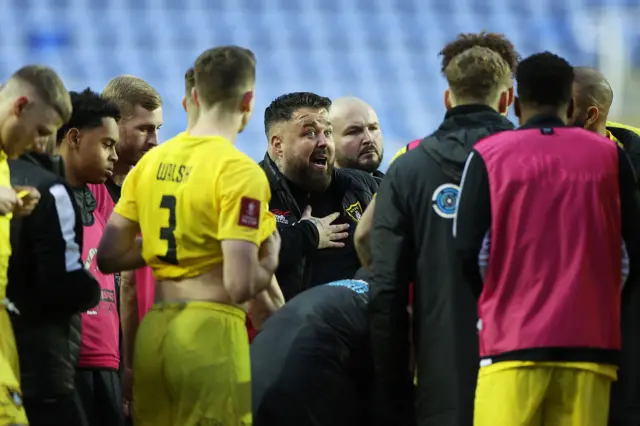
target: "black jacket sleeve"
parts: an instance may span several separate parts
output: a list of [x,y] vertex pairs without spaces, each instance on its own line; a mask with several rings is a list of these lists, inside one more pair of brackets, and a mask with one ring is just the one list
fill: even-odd
[[301,262],[302,258],[316,250],[318,245],[319,237],[318,230],[314,224],[307,220],[303,220],[296,223],[292,226],[286,226],[279,229],[281,238],[281,248],[279,256],[279,268],[287,268],[295,266]]
[[[627,155],[622,149],[618,148],[619,160],[619,180],[622,238],[625,243],[629,257],[629,263],[630,275],[626,283],[635,283],[640,272],[640,191],[638,188],[637,179],[632,165]],[[629,290],[627,288],[623,294]]]
[[468,283],[472,286],[472,290],[477,299],[480,295],[483,287],[483,280],[481,276],[478,261],[478,257],[482,246],[483,240],[491,225],[491,209],[488,174],[482,157],[473,150],[467,160],[461,181],[461,185],[456,216],[454,220],[453,231],[455,242],[455,246],[462,263],[463,274]]
[[67,315],[80,312],[97,305],[100,297],[100,289],[98,284],[85,269],[81,258],[82,250],[82,227],[73,202],[73,195],[68,187],[60,183],[56,183],[47,190],[41,191],[41,200],[28,218],[29,236],[33,249],[34,263],[37,267],[37,285],[41,299],[38,304],[44,310],[43,314]]
[[416,259],[411,255],[412,247],[412,223],[407,210],[407,187],[403,184],[399,166],[401,162],[395,162],[385,177],[378,191],[371,234],[372,254],[369,309],[371,334],[376,383],[375,388],[376,424],[393,425],[407,425],[412,415],[411,404],[407,405],[412,400],[413,378],[409,370],[409,320],[407,311],[409,284]]

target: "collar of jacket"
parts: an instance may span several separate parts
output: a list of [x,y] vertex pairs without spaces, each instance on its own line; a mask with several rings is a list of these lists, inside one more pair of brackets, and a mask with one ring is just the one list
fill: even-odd
[[551,128],[566,127],[568,126],[557,116],[549,114],[541,114],[535,116],[531,118],[521,126],[520,125],[519,129],[524,129],[543,128],[547,127]]
[[483,112],[496,112],[496,110],[487,105],[479,104],[470,104],[466,105],[462,105],[452,108],[446,112],[445,116],[445,120],[449,118],[454,117],[460,115],[466,115],[474,113]]
[[372,175],[378,184],[382,181],[385,175],[384,173],[378,170],[375,170],[372,174]]
[[65,178],[64,165],[62,157],[58,156],[53,156],[46,154],[40,153],[36,153],[32,152],[24,155],[19,158],[22,160],[31,163],[53,173],[61,178]]

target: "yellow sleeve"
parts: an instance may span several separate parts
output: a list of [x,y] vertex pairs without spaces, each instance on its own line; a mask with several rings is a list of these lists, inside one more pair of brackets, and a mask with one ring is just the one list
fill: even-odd
[[252,242],[258,246],[275,230],[276,224],[275,218],[268,207],[271,195],[269,184],[266,175],[260,166],[247,159],[247,161],[235,162],[233,166],[229,165],[222,170],[218,180],[218,194],[220,194],[218,206],[219,211],[218,230],[218,240],[234,239]]
[[137,172],[140,168],[136,165],[128,174],[125,179],[121,189],[121,196],[118,202],[114,208],[114,212],[125,218],[135,222],[139,222],[139,214],[136,200]]
[[389,164],[390,166],[398,157],[407,152],[407,147],[406,145],[396,152]]

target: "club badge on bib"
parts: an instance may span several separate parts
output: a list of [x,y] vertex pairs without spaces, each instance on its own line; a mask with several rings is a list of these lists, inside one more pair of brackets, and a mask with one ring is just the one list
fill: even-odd
[[362,216],[363,212],[361,205],[359,201],[357,201],[357,202],[350,205],[346,210],[347,214],[354,220],[357,222],[359,222]]
[[259,227],[261,210],[260,212],[260,201],[249,197],[241,197],[239,217],[238,225],[256,229],[260,228]]
[[460,189],[460,187],[454,184],[447,183],[437,187],[432,196],[432,206],[436,214],[445,219],[451,219],[455,217]]

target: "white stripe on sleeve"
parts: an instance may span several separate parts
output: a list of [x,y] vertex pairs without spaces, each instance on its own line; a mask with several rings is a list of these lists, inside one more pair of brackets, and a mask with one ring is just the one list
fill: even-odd
[[66,271],[70,272],[82,269],[83,265],[81,259],[80,247],[76,241],[75,227],[76,223],[76,216],[72,201],[65,187],[61,184],[55,184],[49,190],[55,201],[55,205],[58,217],[60,229],[65,245],[65,263]]

